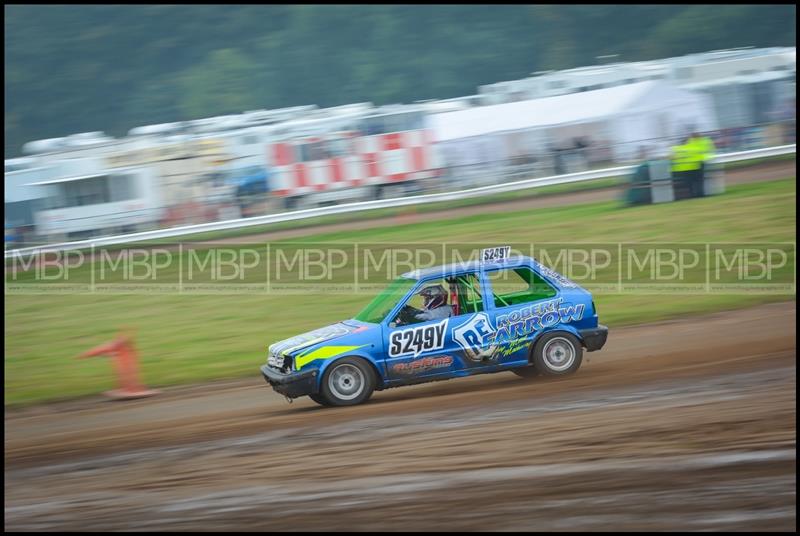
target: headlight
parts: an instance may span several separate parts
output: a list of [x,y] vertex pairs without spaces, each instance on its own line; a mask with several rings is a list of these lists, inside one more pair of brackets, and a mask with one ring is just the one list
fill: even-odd
[[293,358],[289,356],[285,356],[277,354],[270,352],[268,356],[267,363],[270,366],[279,369],[283,371],[293,371]]
[[268,356],[268,360],[267,361],[268,365],[277,368],[283,368],[283,357],[270,352]]

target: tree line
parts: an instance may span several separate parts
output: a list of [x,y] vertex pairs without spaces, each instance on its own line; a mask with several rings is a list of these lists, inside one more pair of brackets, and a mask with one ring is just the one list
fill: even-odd
[[22,144],[31,140],[98,130],[121,137],[133,126],[193,119],[248,110],[312,104],[322,107],[368,101],[378,105],[475,94],[479,85],[527,77],[533,72],[596,64],[598,56],[616,54],[618,61],[639,61],[730,47],[795,46],[796,5],[499,5],[49,5],[5,6],[5,158],[19,155]]

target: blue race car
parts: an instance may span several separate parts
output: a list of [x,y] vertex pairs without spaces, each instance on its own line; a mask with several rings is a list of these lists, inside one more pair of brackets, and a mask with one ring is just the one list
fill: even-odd
[[509,370],[523,377],[541,375],[563,375],[575,372],[581,364],[583,349],[594,351],[603,348],[609,329],[600,324],[591,294],[570,280],[526,256],[509,256],[507,247],[483,250],[481,261],[440,266],[403,274],[353,318],[270,345],[267,364],[261,367],[262,375],[275,391],[290,399],[307,395],[320,405],[337,406],[356,405],[368,400],[373,391],[419,383]]

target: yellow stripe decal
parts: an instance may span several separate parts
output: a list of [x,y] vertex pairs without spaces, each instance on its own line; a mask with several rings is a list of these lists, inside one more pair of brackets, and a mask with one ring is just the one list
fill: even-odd
[[328,359],[363,347],[367,345],[363,345],[359,346],[325,346],[305,355],[300,355],[295,358],[295,364],[296,370],[300,370],[305,365],[315,360],[322,359]]

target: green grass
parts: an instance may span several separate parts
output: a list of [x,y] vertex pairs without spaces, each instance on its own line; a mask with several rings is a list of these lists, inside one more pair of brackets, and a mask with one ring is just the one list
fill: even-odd
[[[138,328],[137,346],[140,353],[144,380],[148,385],[160,387],[218,379],[257,375],[269,343],[352,316],[375,295],[370,292],[332,294],[310,289],[304,294],[270,294],[254,292],[237,295],[139,294],[26,295],[6,292],[5,365],[5,405],[25,405],[98,393],[114,386],[110,361],[100,358],[78,360],[76,356],[89,348],[111,339],[122,325]],[[796,241],[795,179],[732,186],[723,196],[623,209],[618,202],[611,202],[491,214],[365,230],[322,234],[301,239],[306,243],[326,242],[332,247],[342,247],[341,242],[461,243],[465,249],[489,245],[530,243],[701,242],[792,242]],[[612,290],[594,293],[602,322],[614,327],[790,299],[795,294],[665,294],[617,293]],[[88,282],[91,274],[89,269],[78,269],[71,281]],[[794,258],[778,275],[793,283]],[[299,245],[279,242],[270,245],[293,251]],[[690,276],[701,281],[706,275],[701,266]],[[347,281],[348,266],[332,282]],[[166,269],[167,279],[178,274],[178,265]],[[18,283],[31,282],[31,272],[18,277]],[[108,281],[121,282],[118,273]],[[180,257],[185,268],[188,256]]]

